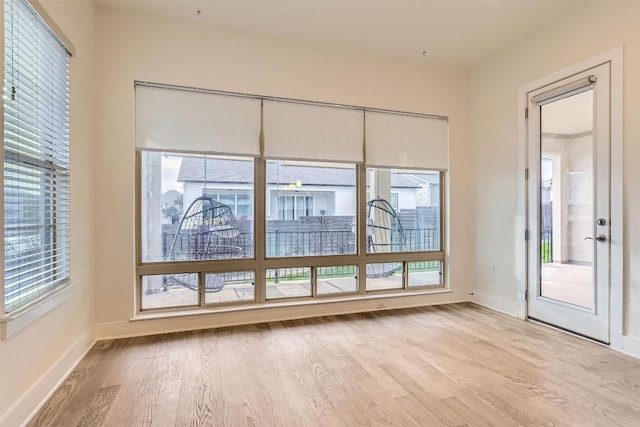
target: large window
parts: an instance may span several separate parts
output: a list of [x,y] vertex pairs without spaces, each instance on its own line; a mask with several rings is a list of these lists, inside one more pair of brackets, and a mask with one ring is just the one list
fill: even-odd
[[69,148],[69,52],[26,0],[4,0],[5,33],[4,123],[4,312],[9,313],[66,283],[70,276],[69,229],[69,201],[70,173]]
[[[280,303],[303,299],[337,298],[379,293],[415,292],[444,287],[442,192],[446,166],[446,119],[321,104],[295,102],[146,85],[136,86],[136,137],[139,185],[139,221],[138,282],[139,310],[178,309],[185,307]],[[406,151],[399,156],[394,146]]]

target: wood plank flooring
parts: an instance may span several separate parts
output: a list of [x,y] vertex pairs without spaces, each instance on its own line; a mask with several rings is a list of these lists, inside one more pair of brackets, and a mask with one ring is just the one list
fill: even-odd
[[640,426],[640,361],[587,341],[528,322],[513,319],[470,304],[449,305],[282,322],[98,342],[29,424],[35,426],[367,426],[371,425],[408,426]]

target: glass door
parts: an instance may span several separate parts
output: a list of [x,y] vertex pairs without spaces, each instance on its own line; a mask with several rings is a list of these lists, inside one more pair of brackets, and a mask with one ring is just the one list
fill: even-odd
[[535,319],[605,342],[609,342],[609,220],[610,216],[609,183],[610,158],[609,153],[609,65],[605,64],[530,93],[528,129],[529,141],[529,228],[530,232],[529,261],[528,317]]

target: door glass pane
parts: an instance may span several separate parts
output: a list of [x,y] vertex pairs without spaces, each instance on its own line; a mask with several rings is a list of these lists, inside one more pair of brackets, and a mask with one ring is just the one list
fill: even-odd
[[305,202],[305,198],[301,196],[298,196],[294,199],[296,199],[296,215],[294,216],[298,217],[307,216]]
[[236,214],[235,203],[235,194],[231,193],[221,193],[219,196],[219,202],[227,206]]
[[237,194],[237,216],[242,219],[244,219],[252,214],[251,210],[252,202],[250,194],[244,194],[240,193],[242,194]]
[[308,196],[307,198],[306,196],[306,209],[305,216],[309,216],[313,215],[313,197]]
[[540,292],[541,296],[592,309],[594,305],[594,251],[595,245],[594,192],[593,89],[541,105],[540,210],[540,254],[541,275]]

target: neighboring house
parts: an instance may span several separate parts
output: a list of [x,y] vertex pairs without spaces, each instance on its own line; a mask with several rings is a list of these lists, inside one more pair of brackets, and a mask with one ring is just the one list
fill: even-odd
[[[355,169],[335,167],[312,167],[295,164],[289,164],[285,161],[267,161],[267,187],[266,210],[270,219],[293,220],[303,216],[331,216],[354,215],[356,210]],[[184,157],[176,180],[184,185],[184,210],[197,198],[205,194],[231,207],[234,214],[239,218],[251,216],[252,196],[254,173],[252,161],[211,159]],[[401,175],[391,174],[391,203],[394,209],[415,209],[417,205],[422,206],[437,205],[439,190],[432,190],[438,187],[437,175],[424,174],[414,175]],[[367,199],[371,198],[367,190]]]
[[416,206],[440,206],[440,187],[439,183],[440,179],[439,174],[430,173],[432,174],[412,174],[411,177],[417,180],[420,184],[421,188],[416,191]]

